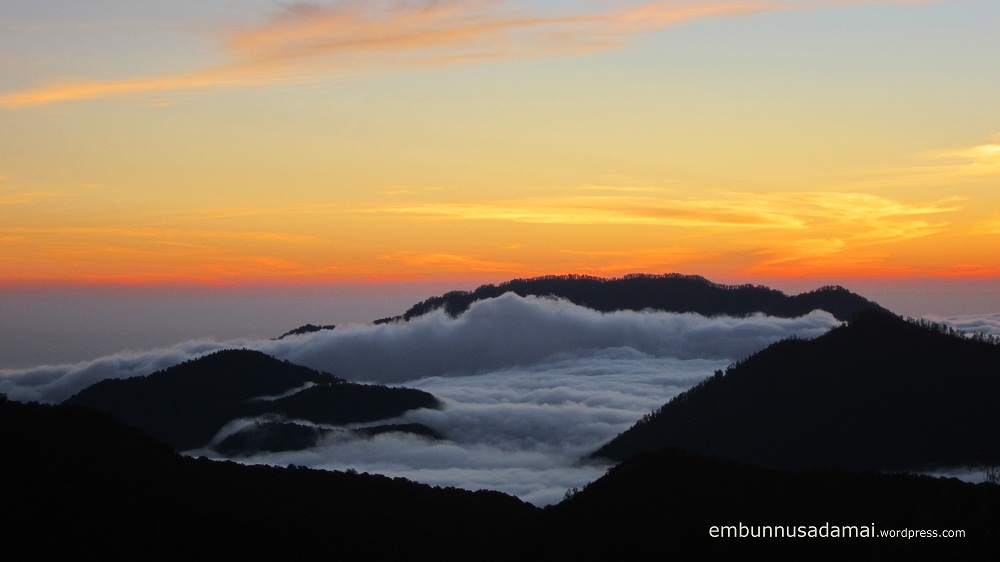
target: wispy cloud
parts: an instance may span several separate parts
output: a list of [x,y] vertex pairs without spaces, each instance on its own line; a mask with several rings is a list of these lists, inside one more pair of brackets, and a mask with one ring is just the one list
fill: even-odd
[[170,229],[147,227],[92,227],[13,227],[0,229],[3,233],[22,235],[85,235],[112,236],[118,238],[159,238],[171,240],[198,239],[225,239],[261,242],[266,241],[296,244],[306,243],[314,241],[314,237],[294,234],[275,232],[223,230],[193,230]]
[[930,203],[907,203],[872,194],[852,192],[796,192],[792,193],[739,194],[742,197],[751,196],[761,208],[766,208],[775,213],[797,216],[805,227],[814,221],[827,221],[839,223],[863,225],[869,236],[875,239],[915,233],[923,228],[934,228],[927,220],[911,218],[942,214],[961,210],[956,198]]
[[396,262],[410,266],[414,266],[439,270],[451,271],[504,272],[513,272],[525,270],[524,264],[491,260],[476,256],[451,253],[426,253],[403,251],[378,256],[380,260]]
[[931,151],[925,152],[924,157],[941,162],[940,164],[926,168],[929,172],[952,176],[956,175],[969,176],[1000,176],[1000,133],[992,137],[991,142],[984,144],[965,148]]
[[[380,208],[373,212],[411,216],[425,220],[502,221],[539,224],[640,226],[665,228],[701,236],[740,233],[739,239],[728,242],[728,251],[746,254],[752,273],[779,274],[783,272],[832,271],[839,266],[850,270],[879,268],[889,255],[884,246],[942,232],[950,225],[945,216],[962,210],[959,197],[930,202],[905,202],[869,193],[823,192],[780,193],[720,192],[709,198],[669,199],[654,196],[574,196],[479,202],[446,202]],[[681,247],[634,249],[622,252],[564,252],[564,256],[580,258],[565,265],[596,274],[609,274],[629,270],[659,270],[718,256],[719,248],[710,244],[701,248]]]
[[482,202],[444,202],[425,204],[391,206],[370,210],[377,213],[405,215],[443,220],[493,220],[540,224],[596,225],[601,224],[681,226],[693,227],[718,226],[749,228],[797,228],[801,222],[787,214],[778,214],[759,211],[739,202],[699,200],[665,200],[648,197],[599,196],[573,196]]
[[[58,197],[57,193],[49,191],[36,191],[32,192],[25,192],[4,194],[0,194],[0,207],[27,204],[48,200]],[[0,182],[7,178],[0,175]]]
[[379,193],[384,196],[390,196],[388,197],[407,195],[413,195],[434,192],[441,191],[444,189],[440,187],[431,187],[417,188],[405,186],[398,186],[393,188],[380,191]]
[[1000,234],[1000,214],[996,214],[986,220],[980,222],[975,225],[975,232],[979,234]]
[[819,193],[776,194],[762,195],[762,201],[770,200],[779,207],[785,207],[802,219],[804,227],[813,235],[785,242],[777,241],[757,252],[767,258],[751,269],[751,273],[775,274],[784,271],[795,273],[807,270],[811,272],[865,269],[893,273],[883,262],[890,255],[884,250],[878,250],[877,246],[900,242],[942,232],[949,224],[940,216],[961,210],[956,197],[932,203],[911,204],[869,194],[824,192]]
[[125,225],[121,226],[9,227],[0,226],[0,237],[5,243],[5,255],[0,260],[17,265],[8,276],[8,280],[37,281],[55,278],[83,283],[162,283],[229,284],[262,279],[298,281],[320,278],[332,271],[333,267],[313,262],[308,264],[298,261],[296,252],[287,250],[315,242],[313,237],[294,233],[240,230],[167,228]]
[[668,193],[666,192],[676,193],[677,189],[670,189],[661,187],[645,186],[617,185],[583,185],[576,188],[584,191],[601,191],[610,192],[633,193]]
[[650,2],[602,12],[538,16],[523,12],[505,2],[484,0],[415,0],[387,3],[350,0],[329,5],[296,2],[258,26],[230,28],[218,35],[223,50],[220,62],[188,72],[113,80],[63,81],[0,95],[0,106],[8,109],[73,100],[196,89],[258,85],[308,80],[376,69],[454,64],[531,57],[572,56],[621,47],[630,36],[664,30],[679,23],[696,19],[745,15],[773,11],[864,4],[915,4],[913,0],[830,0],[818,1],[764,0],[669,0]]
[[941,185],[952,187],[955,182],[972,183],[985,180],[992,180],[1000,177],[1000,133],[992,137],[989,142],[970,146],[930,150],[914,155],[917,162],[911,166],[872,170],[874,174],[872,179],[855,184],[864,189],[888,187]]
[[800,230],[810,228],[819,223],[855,224],[864,227],[871,238],[891,237],[934,227],[936,223],[907,218],[944,213],[959,210],[953,203],[909,204],[864,193],[818,192],[772,193],[739,192],[722,192],[716,198],[696,199],[670,199],[648,196],[574,196],[479,202],[443,202],[424,204],[391,206],[370,210],[370,212],[415,216],[439,220],[492,220],[544,224],[600,224]]
[[693,262],[704,261],[718,257],[718,254],[695,248],[679,247],[653,247],[618,250],[562,250],[563,254],[570,258],[566,269],[594,275],[619,275],[639,271],[673,271]]
[[178,213],[170,217],[169,221],[174,224],[187,221],[208,222],[216,222],[229,219],[252,217],[296,217],[308,215],[329,217],[342,210],[330,205],[318,203],[311,203],[305,205],[272,207],[256,206],[225,206],[197,208]]
[[35,105],[43,105],[71,100],[94,99],[146,93],[229,86],[242,86],[267,83],[274,80],[268,80],[266,75],[247,70],[242,72],[237,68],[225,66],[205,71],[157,77],[147,77],[113,81],[57,82],[44,86],[9,93],[0,97],[0,107],[11,109]]

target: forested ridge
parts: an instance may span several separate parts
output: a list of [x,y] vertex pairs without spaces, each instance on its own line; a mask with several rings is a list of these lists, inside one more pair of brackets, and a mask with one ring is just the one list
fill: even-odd
[[[761,555],[776,560],[842,560],[849,557],[867,560],[995,560],[1000,551],[995,522],[1000,519],[1000,486],[898,474],[771,470],[670,450],[637,455],[557,505],[542,510],[498,492],[438,488],[386,476],[285,467],[252,466],[179,456],[166,445],[106,415],[79,407],[17,403],[0,396],[0,493],[4,500],[0,523],[5,535],[4,553],[12,559],[76,558],[84,553],[103,559],[175,560],[181,557],[268,557],[297,560],[398,560],[413,557],[438,560],[497,560],[530,559],[574,560],[663,558],[712,560]],[[945,539],[722,539],[709,536],[711,526],[736,525],[851,525],[893,529],[961,530],[965,537]]]
[[621,460],[638,452],[674,447],[775,467],[817,467],[889,470],[926,470],[944,467],[962,467],[1000,461],[1000,348],[989,336],[970,337],[931,323],[908,321],[888,313],[871,310],[860,313],[851,321],[814,340],[789,339],[771,345],[684,392],[598,450],[594,455]]
[[828,286],[793,296],[762,285],[726,285],[714,283],[700,276],[675,274],[654,275],[633,274],[617,278],[604,278],[580,275],[550,276],[513,280],[495,285],[483,285],[473,291],[454,291],[417,303],[399,317],[383,319],[379,322],[407,320],[441,309],[453,317],[467,310],[472,303],[511,292],[521,296],[557,297],[585,307],[604,312],[623,310],[649,310],[684,313],[691,312],[709,316],[723,315],[742,316],[759,313],[780,317],[798,317],[816,310],[825,310],[841,320],[846,320],[862,309],[883,309],[878,304],[838,286]]
[[257,351],[243,349],[219,351],[142,377],[104,380],[88,387],[66,400],[66,404],[83,406],[113,414],[125,423],[140,428],[181,451],[205,446],[227,422],[238,418],[260,416],[268,414],[326,424],[366,423],[395,417],[411,409],[440,407],[440,403],[432,394],[414,389],[352,383],[329,374],[279,360]]

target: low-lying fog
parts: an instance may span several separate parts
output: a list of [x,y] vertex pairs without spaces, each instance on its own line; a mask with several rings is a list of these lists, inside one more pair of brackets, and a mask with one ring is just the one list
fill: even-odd
[[[478,303],[457,319],[438,312],[404,323],[380,325],[344,325],[331,330],[277,340],[194,341],[151,351],[114,354],[83,363],[0,371],[0,389],[13,399],[58,402],[100,379],[141,375],[226,347],[247,347],[355,381],[416,387],[434,393],[446,404],[442,410],[414,410],[392,422],[420,422],[440,432],[447,440],[432,443],[420,437],[386,433],[369,439],[328,438],[317,447],[305,451],[259,455],[240,461],[381,473],[435,485],[502,490],[540,506],[559,501],[567,489],[582,486],[602,475],[607,465],[580,462],[580,458],[633,424],[636,420],[709,375],[775,341],[792,336],[815,338],[839,323],[831,315],[818,311],[794,320],[760,316],[736,318],[653,312],[619,312],[603,314],[562,301],[508,295]],[[217,456],[209,451],[194,451],[190,454]]]

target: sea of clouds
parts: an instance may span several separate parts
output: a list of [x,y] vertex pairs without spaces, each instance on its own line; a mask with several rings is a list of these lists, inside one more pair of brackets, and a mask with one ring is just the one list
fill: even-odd
[[1000,336],[1000,313],[995,314],[964,315],[954,316],[927,316],[928,319],[951,326],[968,334],[980,333],[988,335]]
[[[438,311],[401,324],[354,325],[277,340],[195,341],[143,352],[124,352],[81,363],[0,371],[0,390],[12,399],[59,402],[98,380],[144,375],[220,349],[244,346],[351,380],[414,387],[431,392],[445,403],[444,409],[412,411],[392,422],[426,424],[447,438],[437,442],[401,434],[385,434],[367,439],[347,439],[334,435],[310,450],[259,455],[241,459],[245,462],[355,470],[403,477],[434,485],[501,490],[541,506],[558,501],[569,488],[580,487],[602,475],[609,465],[579,460],[643,416],[720,368],[787,337],[815,338],[840,323],[822,310],[799,318],[785,319],[758,315],[742,318],[631,311],[601,313],[559,300],[508,295],[476,303],[456,319]],[[218,456],[208,450],[189,453]]]

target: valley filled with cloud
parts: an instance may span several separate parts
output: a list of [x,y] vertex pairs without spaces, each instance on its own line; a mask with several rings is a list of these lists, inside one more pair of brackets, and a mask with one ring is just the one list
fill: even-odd
[[[99,380],[145,375],[220,349],[239,347],[254,349],[352,381],[415,387],[432,393],[446,404],[439,410],[414,410],[391,422],[422,423],[446,437],[439,441],[394,432],[361,439],[332,432],[312,449],[237,458],[241,462],[304,466],[399,476],[434,485],[502,490],[538,505],[557,503],[568,489],[581,487],[600,476],[609,466],[579,460],[653,410],[712,373],[774,342],[788,337],[815,338],[840,323],[822,310],[798,318],[786,319],[755,315],[743,318],[632,311],[601,313],[560,300],[507,295],[476,303],[457,319],[438,311],[404,322],[375,325],[353,325],[276,340],[193,341],[162,349],[116,354],[81,363],[0,372],[0,389],[13,399],[59,402]],[[239,428],[246,420],[224,427],[216,441]],[[212,450],[195,450],[189,454],[220,457]]]

